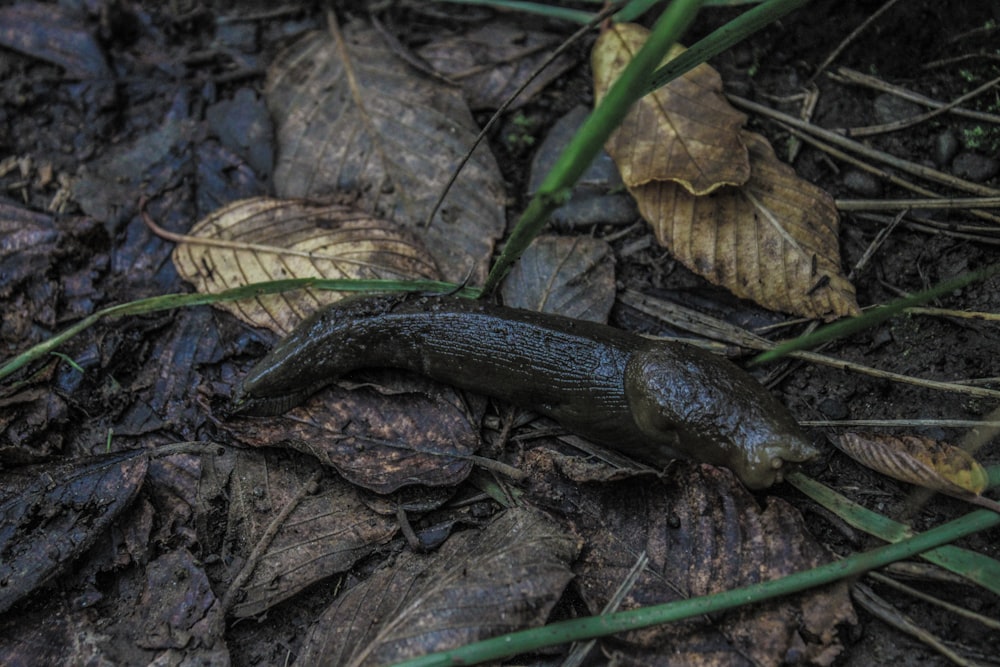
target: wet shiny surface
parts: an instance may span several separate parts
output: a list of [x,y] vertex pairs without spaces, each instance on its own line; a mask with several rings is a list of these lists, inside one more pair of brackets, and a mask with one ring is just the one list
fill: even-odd
[[449,384],[532,408],[560,422],[568,430],[644,461],[660,465],[678,456],[731,467],[749,487],[764,488],[779,479],[782,461],[804,461],[816,453],[784,407],[750,376],[726,360],[689,345],[649,340],[606,325],[450,297],[393,295],[350,299],[325,309],[305,321],[249,372],[234,402],[241,412],[274,414],[305,399],[312,391],[342,375],[361,368],[401,368]]

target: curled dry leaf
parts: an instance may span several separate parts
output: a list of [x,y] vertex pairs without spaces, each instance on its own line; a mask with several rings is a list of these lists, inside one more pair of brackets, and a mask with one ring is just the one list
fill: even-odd
[[[765,307],[809,317],[830,319],[859,313],[853,285],[841,274],[837,215],[833,200],[823,191],[798,177],[792,169],[778,160],[765,138],[740,129],[746,117],[731,108],[722,94],[721,80],[715,71],[703,64],[638,102],[606,146],[615,161],[644,218],[652,225],[659,241],[690,269],[742,298],[751,299]],[[625,24],[606,32],[593,48],[596,97],[603,95],[649,34],[644,28]]]
[[753,300],[765,307],[812,318],[833,319],[859,313],[854,287],[840,271],[838,216],[831,196],[799,177],[777,157],[768,142],[761,136],[744,130],[743,137],[750,150],[752,174],[745,186],[721,188],[710,196],[696,197],[674,183],[654,182],[630,189],[644,218],[651,223],[659,242],[687,267],[716,284],[724,286],[739,297]]
[[447,649],[543,623],[572,576],[569,567],[579,548],[576,541],[554,522],[532,508],[511,508],[482,531],[468,530],[453,536],[437,551],[427,556],[409,552],[402,553],[391,568],[383,569],[340,596],[312,626],[296,665],[392,665],[405,659]]
[[[661,476],[637,476],[626,480],[582,484],[565,475],[565,459],[540,448],[530,451],[524,464],[535,472],[529,498],[540,505],[557,505],[587,545],[574,569],[577,575],[574,583],[592,613],[601,613],[644,551],[650,562],[622,599],[620,611],[715,593],[769,580],[831,561],[831,557],[807,530],[797,509],[778,499],[770,499],[763,509],[729,470],[678,461]],[[604,651],[617,653],[617,664],[696,665],[780,665],[793,657],[800,664],[829,664],[843,648],[837,636],[837,625],[857,623],[846,583],[840,583],[801,594],[736,610],[716,618],[696,618],[619,635],[603,644]]]
[[905,436],[899,437],[886,435],[866,436],[855,433],[841,435],[837,441],[838,447],[852,458],[866,466],[895,479],[951,495],[962,497],[977,496],[988,487],[988,475],[982,466],[965,451],[946,443],[920,436]]
[[[392,223],[377,219],[346,206],[295,201],[285,201],[261,197],[238,201],[212,213],[194,226],[188,235],[205,241],[191,240],[179,244],[172,254],[179,273],[202,293],[213,293],[255,282],[295,278],[437,279],[438,273],[434,261],[416,238]],[[253,325],[267,328],[279,334],[287,334],[301,319],[320,307],[339,300],[340,293],[318,290],[299,291],[260,296],[253,300],[215,304]]]
[[478,147],[428,227],[424,223],[458,163],[472,145],[478,129],[459,90],[421,75],[391,52],[372,28],[356,22],[337,31],[310,33],[280,54],[268,72],[267,101],[276,125],[278,149],[274,182],[279,196],[313,198],[334,195],[341,201],[351,199],[359,208],[405,226],[418,234],[435,257],[446,279],[459,283],[471,274],[471,283],[483,281],[495,241],[505,227],[503,182],[497,164],[485,144]]
[[[750,177],[750,167],[747,151],[739,132],[747,117],[730,106],[723,96],[721,76],[708,65],[702,64],[637,102],[606,144],[606,148],[616,162],[626,185],[631,188],[654,182],[668,181],[680,185],[693,195],[706,195],[724,185],[742,185]],[[605,31],[595,44],[592,54],[596,103],[600,101],[648,37],[649,31],[637,24],[620,23]],[[668,61],[685,50],[675,45],[668,56]]]
[[505,305],[544,312],[555,313],[589,321],[606,322],[615,299],[614,255],[609,244],[605,241],[584,236],[543,236],[538,238],[524,253],[505,280],[501,288]]

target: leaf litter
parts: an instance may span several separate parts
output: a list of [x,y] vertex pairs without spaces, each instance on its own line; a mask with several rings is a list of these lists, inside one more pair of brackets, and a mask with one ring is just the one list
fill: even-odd
[[421,238],[434,256],[446,279],[458,283],[469,277],[474,284],[483,282],[495,241],[503,234],[505,194],[499,168],[487,147],[479,145],[432,221],[426,224],[432,208],[459,161],[472,146],[478,130],[460,90],[420,75],[390,50],[371,26],[356,21],[339,29],[331,17],[330,31],[309,33],[278,56],[270,68],[266,97],[277,126],[278,151],[274,181],[277,194],[284,198],[319,198],[350,194],[352,204],[376,216],[400,224]]
[[[615,481],[597,467],[589,471],[591,482],[581,476],[579,466],[564,470],[568,460],[541,446],[529,453],[528,465],[534,471],[529,497],[540,506],[552,506],[557,498],[558,508],[587,547],[575,567],[574,585],[593,615],[601,613],[642,552],[650,561],[633,586],[626,593],[619,608],[625,610],[733,589],[815,567],[832,559],[810,533],[797,509],[776,498],[769,498],[763,510],[729,470],[679,461],[660,476],[646,475]],[[700,618],[641,630],[601,641],[603,650],[620,664],[691,665],[739,664],[780,665],[786,657],[796,656],[810,664],[830,664],[840,649],[836,626],[857,623],[845,583],[838,584],[776,601],[744,608],[712,621]]]
[[[837,213],[831,196],[796,175],[794,170],[779,161],[765,138],[741,129],[746,118],[724,100],[720,75],[704,63],[638,102],[606,144],[644,218],[651,224],[659,242],[691,270],[743,298],[749,298],[769,309],[829,320],[860,313],[853,286],[841,272]],[[649,31],[635,24],[620,24],[602,34],[592,52],[596,97],[599,101],[645,40]],[[670,57],[684,50],[677,46]]]
[[296,664],[365,665],[386,665],[431,652],[455,648],[471,642],[543,623],[573,576],[569,566],[579,551],[579,544],[556,523],[533,508],[511,508],[480,531],[465,531],[454,536],[429,556],[405,551],[393,563],[342,594],[313,624]]
[[[542,302],[550,298],[554,295],[559,295],[561,290],[567,285],[572,285],[574,282],[574,278],[572,274],[568,275],[570,276],[564,275],[560,277],[561,283],[556,283],[555,285],[556,291],[552,292],[552,286],[549,287],[549,291],[545,293],[544,289],[539,282],[534,289],[542,289],[543,291],[541,298]],[[174,563],[168,563],[167,570],[174,570],[179,571],[185,569],[190,561],[181,559]],[[384,187],[377,188],[378,192],[376,194],[379,196],[388,194],[392,194],[395,190],[395,183]],[[256,492],[253,486],[247,486],[243,492],[249,497],[253,496]],[[167,583],[164,581],[157,580],[154,578],[150,578],[150,587],[153,588],[159,585]],[[174,631],[174,628],[169,628],[160,634],[165,638],[169,639]],[[262,581],[273,581],[273,579],[268,579],[268,576],[274,577],[274,571],[270,572],[264,571],[267,576],[263,577]],[[557,265],[559,262],[559,254],[558,250],[553,255],[553,259]],[[530,285],[532,282],[530,276],[525,279],[525,283]],[[738,187],[736,186],[721,186],[715,190],[720,190],[726,187]],[[744,142],[752,144],[754,140],[749,140]],[[285,573],[279,572],[278,576],[279,578]],[[573,294],[572,289],[566,293]],[[385,205],[386,210],[392,207]],[[378,200],[384,204],[383,198]],[[728,652],[732,647],[724,649]],[[368,187],[368,192],[370,192],[372,188]],[[321,498],[324,496],[317,496],[317,498]],[[259,599],[263,599],[267,597],[265,595],[264,598],[256,598]],[[352,501],[342,501],[348,503]],[[657,231],[658,235],[662,232]],[[209,598],[204,599],[208,602]],[[822,305],[816,308],[822,308]],[[761,210],[759,206],[757,210]],[[714,479],[712,483],[716,483]],[[544,247],[543,249],[543,256],[544,254]],[[266,477],[260,479],[266,479]]]

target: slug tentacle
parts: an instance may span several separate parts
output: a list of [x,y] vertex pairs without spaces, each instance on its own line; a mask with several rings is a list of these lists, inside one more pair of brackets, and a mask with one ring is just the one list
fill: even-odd
[[238,391],[235,402],[239,411],[250,413],[288,409],[339,376],[361,368],[396,368],[413,371],[455,386],[530,407],[560,422],[566,429],[644,461],[660,465],[678,456],[730,467],[751,488],[762,488],[780,480],[784,462],[801,462],[817,454],[785,408],[758,383],[732,363],[693,346],[649,340],[606,325],[450,297],[392,295],[349,299],[320,311],[303,322],[250,371]]

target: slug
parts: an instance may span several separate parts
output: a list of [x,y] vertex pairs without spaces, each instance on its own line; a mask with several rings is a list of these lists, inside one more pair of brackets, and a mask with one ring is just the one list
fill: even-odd
[[391,295],[348,299],[316,312],[297,327],[248,373],[236,393],[234,411],[251,414],[278,414],[298,404],[318,388],[351,371],[364,368],[396,368],[412,371],[454,386],[528,407],[556,420],[569,431],[648,463],[660,465],[679,457],[730,467],[748,487],[760,490],[780,480],[783,461],[801,462],[817,454],[784,406],[751,377],[729,361],[698,348],[684,344],[652,340],[601,324],[452,297]]

